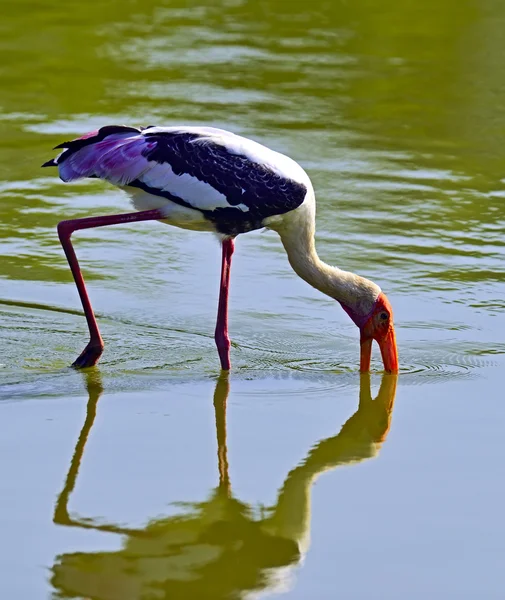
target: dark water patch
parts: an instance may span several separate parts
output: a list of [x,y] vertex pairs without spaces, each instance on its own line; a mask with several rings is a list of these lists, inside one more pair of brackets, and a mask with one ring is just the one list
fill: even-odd
[[82,316],[82,311],[72,309],[63,307],[54,306],[43,304],[31,302],[26,302],[18,300],[14,300],[4,299],[0,298],[0,305],[19,308],[28,309],[32,309],[46,311],[50,311],[73,315]]

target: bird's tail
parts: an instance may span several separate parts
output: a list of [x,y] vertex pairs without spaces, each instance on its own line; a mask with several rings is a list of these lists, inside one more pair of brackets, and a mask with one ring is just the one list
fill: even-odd
[[117,185],[125,184],[137,177],[135,165],[136,160],[145,164],[145,160],[139,151],[139,146],[144,145],[145,138],[140,135],[142,130],[132,127],[112,125],[103,127],[76,139],[59,144],[55,149],[64,149],[59,155],[43,164],[42,167],[58,166],[60,178],[66,182],[86,177],[99,177]]

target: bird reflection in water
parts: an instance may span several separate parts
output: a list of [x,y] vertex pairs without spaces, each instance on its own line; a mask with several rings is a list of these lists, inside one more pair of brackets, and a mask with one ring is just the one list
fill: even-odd
[[301,561],[308,546],[310,522],[310,499],[311,485],[320,474],[329,469],[375,457],[389,432],[398,376],[384,374],[377,398],[372,400],[369,374],[361,375],[358,409],[337,434],[316,444],[301,463],[289,472],[278,494],[276,504],[259,516],[253,508],[234,497],[229,477],[226,436],[226,405],[230,384],[226,375],[217,381],[214,397],[218,450],[219,484],[204,502],[187,504],[179,515],[153,519],[143,529],[133,529],[70,516],[67,507],[69,497],[75,485],[86,442],[96,414],[97,403],[102,392],[99,374],[86,374],[89,397],[86,418],[78,440],[63,490],[58,498],[53,521],[58,524],[115,533],[124,536],[122,549],[116,551],[67,553],[58,556],[52,570],[51,582],[58,598],[84,598],[88,600],[195,599],[218,600],[244,597],[254,593],[280,591],[288,587],[290,570]]

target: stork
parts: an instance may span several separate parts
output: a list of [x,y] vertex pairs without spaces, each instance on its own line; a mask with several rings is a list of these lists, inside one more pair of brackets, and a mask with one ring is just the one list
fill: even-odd
[[309,177],[300,165],[290,158],[249,139],[224,130],[208,127],[181,126],[140,128],[110,125],[56,146],[64,150],[42,167],[58,166],[60,178],[65,182],[91,177],[105,180],[127,192],[137,212],[66,220],[58,223],[58,234],[78,290],[89,329],[90,341],[72,366],[79,368],[94,366],[101,356],[104,346],[71,240],[72,233],[78,230],[130,222],[153,220],[190,230],[215,232],[220,238],[222,249],[221,279],[215,337],[222,370],[227,371],[231,368],[228,326],[228,305],[230,272],[235,236],[265,227],[278,232],[293,271],[312,286],[338,302],[360,330],[360,371],[367,372],[370,368],[372,345],[374,338],[380,347],[384,368],[388,372],[398,372],[398,359],[391,304],[379,286],[368,279],[324,263],[318,256],[315,246],[315,194]]

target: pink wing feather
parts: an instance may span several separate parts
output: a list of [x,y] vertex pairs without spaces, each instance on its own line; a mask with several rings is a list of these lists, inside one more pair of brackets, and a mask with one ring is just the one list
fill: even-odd
[[96,177],[106,180],[115,185],[125,185],[137,178],[150,168],[148,161],[142,154],[142,150],[148,150],[154,146],[156,142],[150,142],[140,135],[123,134],[119,135],[112,135],[101,141],[87,145],[73,153],[60,164],[58,164],[60,178],[66,182],[86,177]]

